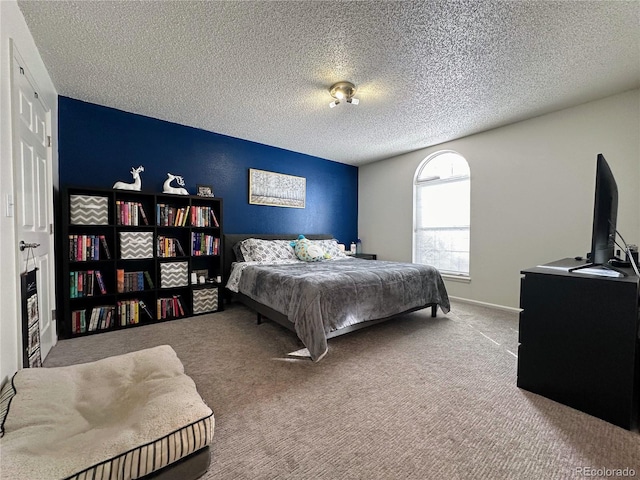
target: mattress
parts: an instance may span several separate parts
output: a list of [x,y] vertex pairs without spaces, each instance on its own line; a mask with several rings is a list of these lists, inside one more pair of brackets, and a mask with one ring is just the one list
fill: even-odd
[[351,259],[315,262],[288,262],[265,264],[258,262],[244,262],[235,264],[228,284],[237,283],[237,291],[258,302],[287,316],[298,336],[309,351],[313,360],[320,360],[327,353],[327,334],[356,324],[392,316],[429,305],[438,305],[445,314],[450,310],[449,300],[442,277],[434,267],[419,264]]

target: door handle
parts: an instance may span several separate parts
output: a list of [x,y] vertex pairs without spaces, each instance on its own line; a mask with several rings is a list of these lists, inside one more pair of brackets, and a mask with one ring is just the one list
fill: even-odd
[[19,247],[20,251],[24,251],[26,249],[31,249],[39,247],[41,245],[38,243],[27,243],[22,240],[21,240],[19,244]]

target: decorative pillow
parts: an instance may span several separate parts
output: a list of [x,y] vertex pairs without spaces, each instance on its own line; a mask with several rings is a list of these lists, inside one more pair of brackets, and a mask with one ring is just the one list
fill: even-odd
[[289,243],[294,249],[297,258],[304,261],[309,262],[319,261],[329,257],[325,252],[321,246],[304,237],[304,235],[299,235],[298,239]]
[[328,253],[328,258],[334,259],[339,258],[344,258],[348,256],[342,251],[340,249],[338,245],[338,241],[335,239],[325,239],[323,240],[311,240],[311,242],[320,246],[327,255]]
[[16,393],[12,380],[8,380],[2,387],[0,391],[0,438],[5,434],[4,428],[6,417],[9,411],[9,407],[12,400]]
[[297,261],[297,258],[293,248],[292,248],[287,240],[265,240],[253,238],[249,238],[241,242],[240,249],[245,261],[254,261],[267,262],[281,260],[288,260]]

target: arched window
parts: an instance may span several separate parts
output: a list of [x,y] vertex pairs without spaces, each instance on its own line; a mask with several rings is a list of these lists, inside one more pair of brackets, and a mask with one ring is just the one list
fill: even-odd
[[415,263],[432,265],[445,274],[469,276],[470,226],[470,171],[466,159],[454,151],[440,151],[426,158],[417,169],[414,182],[414,214],[413,259]]

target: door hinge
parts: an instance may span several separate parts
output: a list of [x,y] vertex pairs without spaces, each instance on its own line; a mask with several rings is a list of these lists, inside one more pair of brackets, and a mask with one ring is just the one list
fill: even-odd
[[52,321],[56,321],[57,317],[57,311],[56,309],[52,309],[51,314],[51,319]]
[[53,234],[53,225],[54,224],[50,223],[50,234]]
[[47,136],[47,147],[51,147],[52,145],[52,140],[51,136]]

